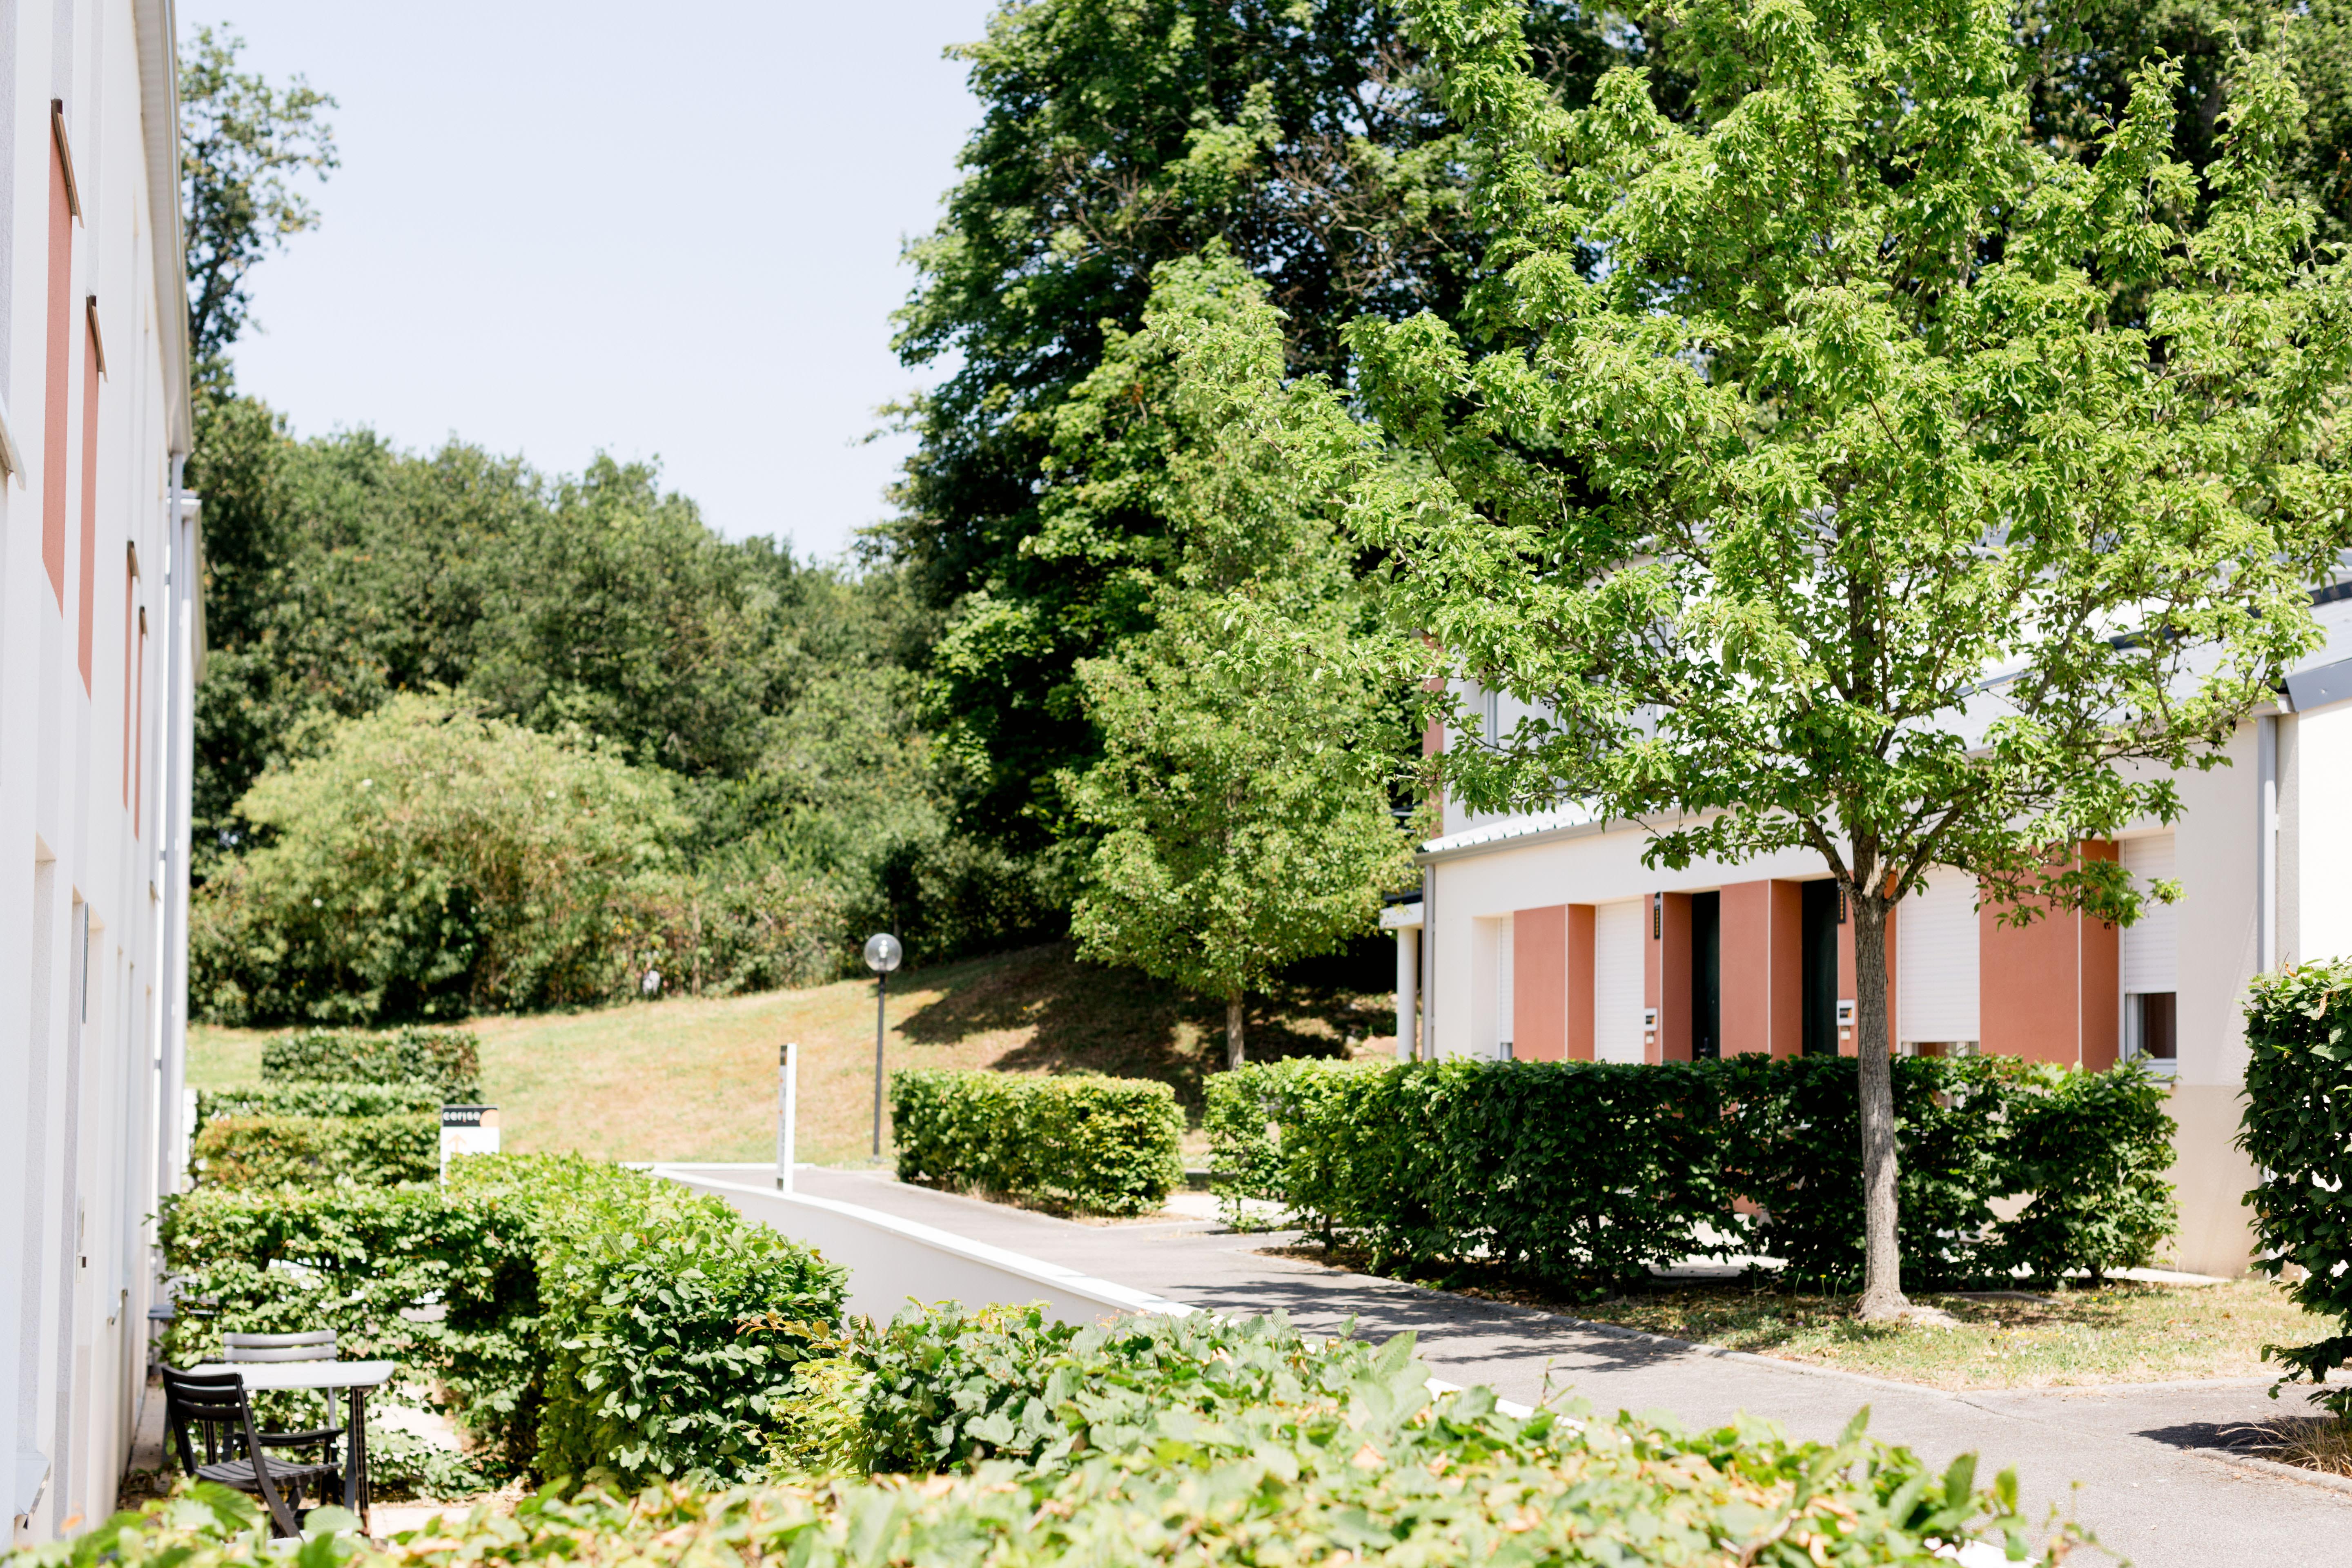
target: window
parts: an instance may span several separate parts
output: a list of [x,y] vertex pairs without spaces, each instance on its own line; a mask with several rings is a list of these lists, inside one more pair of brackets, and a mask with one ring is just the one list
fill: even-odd
[[2126,994],[2126,1059],[2141,1060],[2159,1071],[2169,1071],[2177,1061],[2177,994],[2169,991],[2132,993]]

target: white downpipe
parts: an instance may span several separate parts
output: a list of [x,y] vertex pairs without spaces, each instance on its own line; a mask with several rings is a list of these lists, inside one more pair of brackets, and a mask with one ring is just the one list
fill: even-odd
[[2257,807],[2256,905],[2258,915],[2258,972],[2267,972],[2278,966],[2278,752],[2276,715],[2265,714],[2257,717]]
[[157,1061],[160,1078],[157,1184],[160,1194],[179,1191],[185,1175],[187,1144],[194,1131],[184,1104],[188,987],[189,863],[192,848],[193,709],[196,651],[197,502],[184,492],[184,455],[175,455],[172,464],[170,545],[167,573],[167,619],[163,779],[160,789],[163,823],[159,836],[163,910],[158,967],[163,1004],[158,1010]]

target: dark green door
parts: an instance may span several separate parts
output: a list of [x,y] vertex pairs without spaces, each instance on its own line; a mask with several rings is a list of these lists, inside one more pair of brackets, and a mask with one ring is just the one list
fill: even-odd
[[1693,895],[1691,901],[1692,960],[1692,1055],[1694,1059],[1716,1059],[1721,1055],[1721,958],[1720,893],[1708,892]]
[[1802,1054],[1809,1055],[1838,1055],[1836,1011],[1838,997],[1838,899],[1835,882],[1824,879],[1801,884],[1801,941]]

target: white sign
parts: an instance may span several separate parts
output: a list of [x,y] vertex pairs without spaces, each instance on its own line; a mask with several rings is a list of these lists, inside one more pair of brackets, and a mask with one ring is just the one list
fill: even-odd
[[441,1173],[445,1183],[449,1162],[454,1156],[470,1154],[494,1154],[501,1152],[499,1107],[446,1105],[442,1107],[439,1150]]

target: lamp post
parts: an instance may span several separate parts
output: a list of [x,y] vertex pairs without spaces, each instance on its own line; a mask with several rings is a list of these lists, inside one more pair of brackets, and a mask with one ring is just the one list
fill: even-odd
[[872,1156],[877,1163],[880,1156],[885,1071],[884,1039],[887,975],[899,966],[904,953],[899,940],[887,932],[871,935],[864,946],[864,960],[877,977],[873,1116]]

